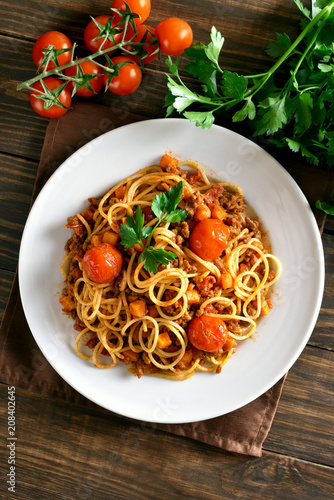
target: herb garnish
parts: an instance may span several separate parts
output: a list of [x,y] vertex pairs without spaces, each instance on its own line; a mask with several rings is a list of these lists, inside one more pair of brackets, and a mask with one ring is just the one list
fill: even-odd
[[139,204],[133,217],[128,215],[126,218],[127,224],[121,224],[120,229],[121,244],[126,248],[131,247],[136,244],[142,245],[143,251],[140,256],[140,262],[144,262],[144,269],[150,272],[157,273],[157,263],[167,264],[178,256],[175,253],[167,251],[161,248],[156,248],[150,245],[154,231],[162,222],[169,222],[173,223],[183,221],[187,216],[189,212],[177,208],[182,196],[183,188],[183,184],[181,180],[179,183],[172,187],[166,192],[160,193],[153,198],[151,209],[158,219],[157,223],[153,226],[144,226],[144,216]]
[[[166,61],[171,75],[167,75],[169,91],[165,100],[168,117],[174,109],[201,128],[210,128],[218,112],[236,107],[237,111],[232,116],[233,123],[248,119],[255,136],[267,134],[270,138],[268,142],[277,147],[287,147],[307,158],[309,162],[315,165],[321,162],[328,167],[334,166],[334,65],[333,57],[334,11],[334,0],[317,0],[312,2],[314,8],[321,9],[313,18],[309,9],[303,6],[300,0],[293,0],[303,15],[300,34],[293,43],[287,34],[278,34],[275,41],[268,43],[266,53],[277,60],[269,70],[263,73],[244,76],[221,68],[218,60],[224,43],[222,35],[213,27],[211,31],[211,41],[208,45],[197,43],[184,51],[191,62],[184,69],[201,83],[202,92],[193,92],[182,81],[178,72],[179,56],[174,63],[170,57]],[[282,85],[273,80],[275,72],[286,61],[290,67],[289,75]]]

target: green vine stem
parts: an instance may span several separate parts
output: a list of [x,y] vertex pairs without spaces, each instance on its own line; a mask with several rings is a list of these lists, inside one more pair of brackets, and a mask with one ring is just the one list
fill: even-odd
[[63,71],[70,67],[77,66],[86,61],[94,61],[96,65],[104,69],[104,72],[113,72],[107,67],[94,59],[96,59],[101,56],[108,55],[112,52],[124,49],[124,52],[130,54],[130,51],[126,48],[129,46],[135,45],[135,47],[143,47],[149,43],[150,44],[154,45],[158,42],[153,39],[148,42],[133,42],[137,32],[128,40],[125,40],[125,33],[131,16],[127,14],[122,19],[120,22],[124,23],[124,30],[122,40],[110,47],[106,49],[101,48],[108,39],[107,35],[99,48],[99,50],[84,57],[79,59],[74,59],[74,51],[78,44],[74,43],[71,49],[71,58],[70,62],[46,71],[49,60],[45,61],[44,69],[34,77],[17,85],[17,90],[32,90],[35,83],[48,77],[55,76],[63,80],[76,81],[76,77],[68,77],[63,74]]

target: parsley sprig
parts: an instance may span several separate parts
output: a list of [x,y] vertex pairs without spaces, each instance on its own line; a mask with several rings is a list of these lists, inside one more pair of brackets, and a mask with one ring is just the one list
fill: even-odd
[[158,220],[154,226],[144,226],[144,216],[139,204],[132,218],[129,214],[126,218],[127,223],[120,226],[120,230],[121,244],[126,248],[139,244],[143,249],[140,255],[140,262],[144,262],[144,269],[150,272],[156,273],[158,263],[166,265],[177,257],[175,253],[151,246],[151,241],[154,231],[161,223],[168,222],[174,223],[184,220],[187,216],[189,212],[177,208],[182,196],[183,188],[183,184],[181,180],[179,183],[172,187],[166,192],[160,193],[153,198],[151,208]]
[[[201,83],[202,92],[194,92],[185,85],[178,72],[179,58],[174,61],[169,57],[166,62],[170,73],[167,77],[168,93],[165,100],[168,116],[175,110],[201,128],[211,128],[217,114],[224,110],[234,109],[232,116],[233,122],[247,120],[255,136],[267,135],[271,144],[277,147],[286,147],[306,157],[310,163],[317,165],[321,162],[329,167],[334,167],[334,61],[333,57],[334,9],[334,0],[318,0],[311,2],[318,12],[313,18],[311,12],[298,0],[293,0],[303,15],[300,35],[292,42],[287,34],[278,34],[275,41],[268,43],[266,53],[277,61],[264,73],[244,76],[221,68],[219,61],[224,42],[222,35],[213,27],[211,31],[211,40],[208,45],[197,43],[184,51],[190,62],[184,69]],[[277,70],[285,62],[291,67],[285,83],[279,84],[273,79]]]

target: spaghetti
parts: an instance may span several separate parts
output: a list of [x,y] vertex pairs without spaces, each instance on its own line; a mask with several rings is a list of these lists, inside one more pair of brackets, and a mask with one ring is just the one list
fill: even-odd
[[[259,316],[268,314],[273,303],[267,292],[280,276],[280,262],[264,248],[258,222],[247,217],[243,193],[238,186],[227,182],[211,183],[202,168],[192,161],[179,161],[165,154],[159,164],[145,168],[114,186],[102,198],[89,198],[89,208],[68,219],[66,226],[74,230],[65,247],[66,254],[61,267],[65,280],[60,302],[64,311],[75,320],[74,327],[78,332],[75,342],[75,350],[83,360],[91,360],[98,368],[110,368],[123,361],[132,373],[140,377],[144,374],[179,380],[187,379],[197,371],[219,373],[236,348],[237,342],[253,336]],[[152,237],[152,248],[173,252],[176,258],[167,264],[158,264],[157,273],[148,271],[142,258],[143,246],[137,244],[125,249],[120,239],[121,225],[126,223],[126,216],[133,217],[139,205],[147,227],[155,227]],[[109,283],[100,283],[91,279],[83,266],[83,260],[89,250],[105,244],[110,245],[121,253],[123,261],[120,273]],[[183,185],[183,195],[177,207],[188,212],[187,220],[177,222],[163,222],[156,227],[157,218],[152,210],[152,202],[158,194],[166,192],[180,181]],[[196,226],[214,220],[227,228],[225,249],[217,256],[203,258],[202,249],[212,251],[214,242],[203,236],[199,244],[200,252],[191,243],[191,236]],[[215,324],[223,326],[219,331],[223,333],[218,347],[208,338],[210,333],[215,333]]]

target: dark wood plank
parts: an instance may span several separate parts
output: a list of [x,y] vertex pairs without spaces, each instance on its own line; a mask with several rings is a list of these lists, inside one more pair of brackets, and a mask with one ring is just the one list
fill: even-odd
[[1,323],[7,303],[8,299],[11,289],[14,278],[14,272],[7,271],[2,269],[0,269],[0,323]]
[[[17,492],[18,498],[39,498],[58,499],[89,498],[104,499],[108,498],[146,500],[194,499],[213,500],[234,498],[286,500],[293,490],[295,499],[328,499],[334,487],[334,476],[332,468],[264,451],[263,458],[253,458],[230,453],[190,440],[148,428],[144,425],[126,422],[122,419],[110,418],[107,412],[82,409],[60,402],[35,396],[21,390],[16,390],[16,418]],[[7,417],[4,411],[0,414],[0,423],[3,437],[7,435]],[[7,401],[7,386],[0,385],[1,400]],[[2,446],[0,452],[3,462],[7,462],[8,448]]]
[[322,240],[324,249],[325,261],[325,287],[321,309],[315,329],[310,339],[309,344],[328,349],[334,350],[333,326],[334,324],[334,305],[333,301],[334,293],[334,235],[324,232],[322,236]]
[[333,430],[334,426],[334,401],[333,390],[334,368],[334,352],[308,346],[290,370],[284,386],[281,398],[273,425],[264,445],[265,450],[277,450],[281,453],[328,465],[334,466],[334,458],[333,454],[334,444]]
[[[206,43],[209,39],[209,30],[213,24],[222,32],[226,39],[226,54],[239,68],[244,69],[239,59],[244,56],[259,67],[263,67],[265,57],[263,52],[266,42],[274,38],[276,32],[286,31],[291,37],[295,36],[301,16],[295,4],[288,0],[279,0],[275,2],[248,0],[241,2],[237,0],[231,0],[227,2],[220,0],[204,0],[198,3],[191,0],[185,0],[181,2],[160,0],[153,0],[152,9],[147,23],[155,27],[163,19],[172,15],[187,20],[193,28],[195,41],[200,41]],[[43,32],[53,30],[64,31],[71,39],[82,43],[83,31],[92,16],[109,13],[111,2],[104,0],[99,2],[77,1],[68,3],[51,0],[42,3],[31,0],[15,0],[9,4],[3,6],[0,24],[0,32],[12,36],[28,39],[32,41],[36,40]],[[22,34],[20,17],[11,15],[13,11],[20,12],[24,17],[25,29]],[[303,3],[308,6],[312,3],[308,0]]]
[[23,229],[29,210],[31,199],[37,168],[37,163],[32,161],[0,154],[0,181],[2,188],[2,194],[0,199],[0,268],[8,270],[15,271],[17,264],[20,243]]

